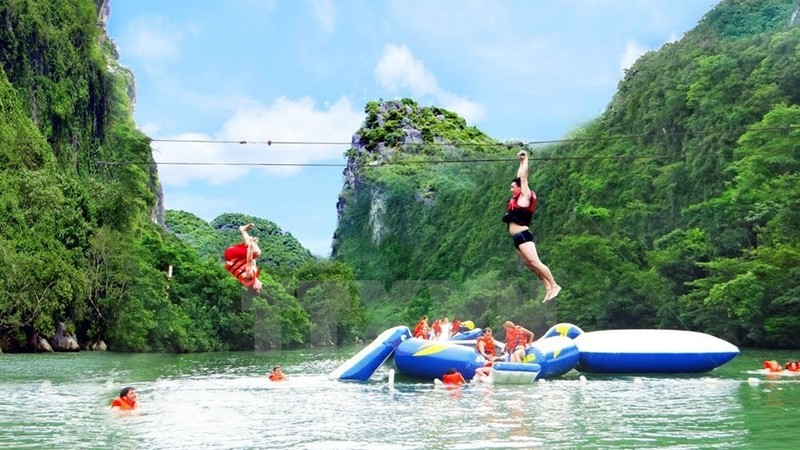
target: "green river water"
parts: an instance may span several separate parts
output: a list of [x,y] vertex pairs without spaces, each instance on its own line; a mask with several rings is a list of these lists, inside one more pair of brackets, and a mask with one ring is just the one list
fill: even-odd
[[[433,383],[398,378],[393,388],[387,384],[388,368],[382,368],[369,383],[331,382],[326,375],[359,350],[351,348],[176,355],[85,352],[73,354],[0,354],[0,448],[84,449],[276,449],[280,448],[335,449],[483,449],[487,448],[574,449],[661,448],[684,449],[730,448],[795,449],[800,436],[800,376],[769,378],[758,372],[764,359],[800,359],[800,352],[744,350],[737,358],[711,373],[688,376],[602,376],[572,372],[560,379],[523,386],[470,385],[454,390],[434,387]],[[131,413],[110,413],[109,402],[125,384],[138,389],[141,408]],[[291,380],[272,384],[266,377],[273,365],[280,364]]]

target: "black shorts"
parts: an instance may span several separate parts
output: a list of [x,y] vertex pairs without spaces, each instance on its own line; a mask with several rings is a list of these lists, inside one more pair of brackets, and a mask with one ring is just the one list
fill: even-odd
[[524,230],[520,232],[513,235],[512,238],[514,242],[515,247],[518,249],[523,243],[528,242],[533,242],[534,240],[532,233],[528,230]]

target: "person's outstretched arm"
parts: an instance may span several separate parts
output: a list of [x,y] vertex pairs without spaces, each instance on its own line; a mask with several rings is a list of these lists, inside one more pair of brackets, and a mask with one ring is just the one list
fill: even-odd
[[517,200],[517,204],[522,208],[530,206],[531,191],[528,185],[528,181],[529,163],[527,151],[523,150],[518,153],[520,164],[518,169],[517,176],[520,180],[520,187],[522,192]]

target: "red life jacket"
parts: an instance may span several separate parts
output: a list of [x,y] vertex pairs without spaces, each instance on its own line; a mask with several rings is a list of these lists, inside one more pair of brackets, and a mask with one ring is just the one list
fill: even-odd
[[516,347],[520,346],[524,346],[527,342],[527,336],[521,331],[520,326],[515,326],[514,328],[506,330],[506,347],[507,351],[512,352]]
[[226,262],[226,270],[234,276],[245,287],[249,288],[253,286],[261,271],[256,267],[256,271],[253,277],[249,278],[243,278],[246,271],[246,260],[242,259],[238,259],[236,260]]
[[285,374],[281,374],[271,373],[269,376],[269,380],[274,381],[283,381],[287,380],[287,376]]
[[522,192],[514,196],[508,201],[507,208],[507,212],[502,220],[505,223],[513,223],[524,226],[529,226],[531,222],[533,213],[535,211],[537,203],[537,197],[534,191],[531,190],[531,197],[529,206],[524,208],[519,206],[517,201]]
[[496,350],[494,344],[494,339],[488,335],[484,335],[477,339],[476,345],[480,354],[480,350],[479,343],[484,341],[484,352],[492,357],[496,356]]
[[442,378],[443,384],[459,385],[464,383],[463,377],[460,373],[456,372],[451,374],[445,374]]
[[121,410],[131,410],[136,408],[135,402],[131,403],[126,399],[121,397],[117,397],[112,401],[111,408],[117,407]]
[[412,335],[415,337],[420,333],[427,322],[424,320],[420,320],[416,325],[414,329],[414,331]]

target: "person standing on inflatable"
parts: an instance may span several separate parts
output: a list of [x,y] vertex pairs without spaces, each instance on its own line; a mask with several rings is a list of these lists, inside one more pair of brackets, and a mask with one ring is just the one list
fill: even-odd
[[527,179],[529,162],[527,152],[523,150],[518,153],[519,159],[519,165],[517,176],[511,183],[511,193],[512,197],[507,203],[507,212],[502,220],[507,226],[516,247],[525,264],[544,284],[546,291],[543,303],[555,298],[562,288],[556,283],[550,270],[539,258],[529,227],[536,207],[537,199],[535,192],[529,188]]
[[244,242],[232,246],[227,248],[224,253],[225,265],[226,270],[239,280],[244,287],[252,289],[260,294],[262,287],[262,282],[258,279],[259,271],[256,262],[261,253],[258,243],[258,238],[250,236],[248,232],[255,225],[251,223],[239,227]]

